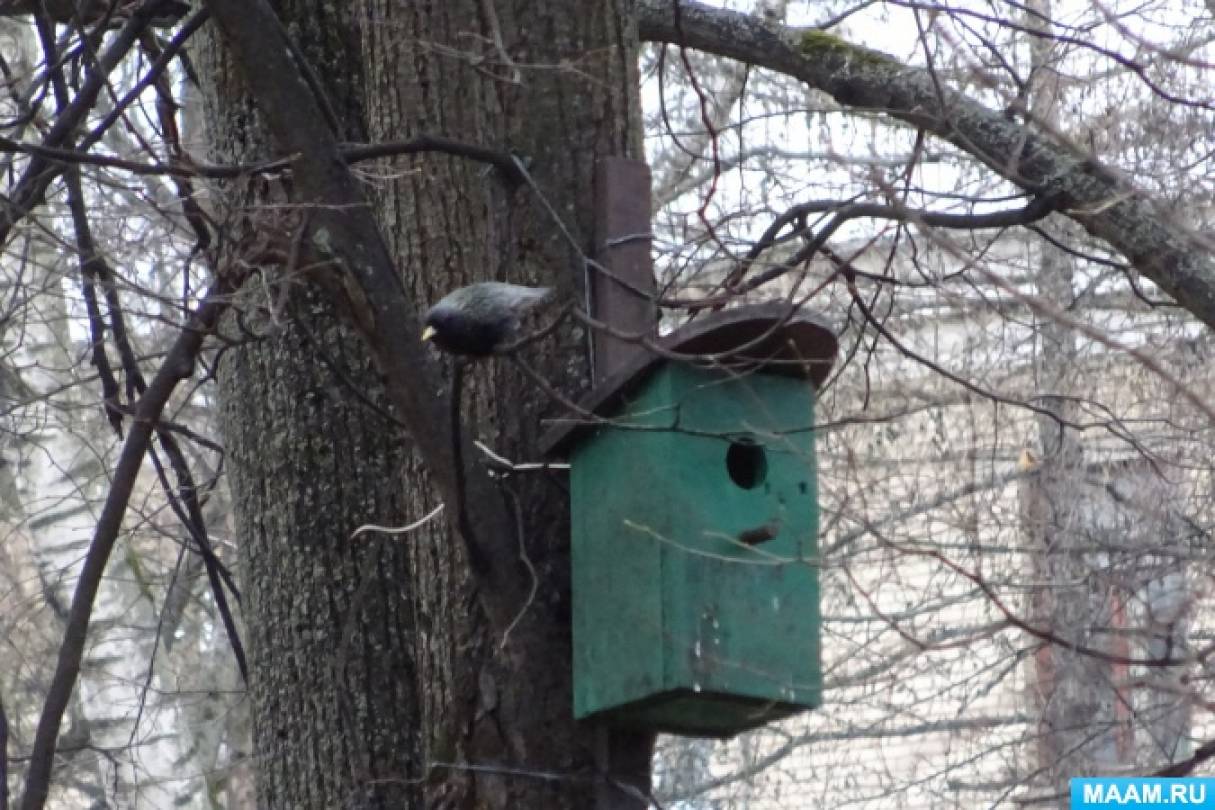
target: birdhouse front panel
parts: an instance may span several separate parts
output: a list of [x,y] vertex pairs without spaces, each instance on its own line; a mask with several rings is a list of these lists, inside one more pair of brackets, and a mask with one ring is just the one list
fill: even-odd
[[759,372],[738,375],[681,364],[660,364],[611,416],[612,423],[584,436],[571,451],[575,712],[580,717],[597,715],[616,723],[671,732],[726,736],[819,703],[821,676],[819,659],[818,516],[813,434],[814,388],[806,379]]

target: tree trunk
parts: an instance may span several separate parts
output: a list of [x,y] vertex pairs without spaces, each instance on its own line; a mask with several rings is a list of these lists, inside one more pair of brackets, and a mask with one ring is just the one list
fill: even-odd
[[[1082,434],[1064,425],[1078,422],[1076,379],[1080,362],[1076,334],[1068,324],[1045,318],[1038,326],[1038,350],[1035,365],[1043,411],[1038,417],[1040,464],[1037,476],[1023,483],[1035,588],[1029,595],[1030,620],[1036,626],[1094,648],[1112,647],[1108,634],[1121,615],[1100,563],[1100,553],[1094,552],[1090,527],[1093,495],[1086,483],[1086,455]],[[1110,773],[1125,754],[1126,742],[1115,683],[1119,669],[1108,662],[1046,643],[1035,652],[1030,690],[1037,713],[1037,761],[1033,779],[1060,808],[1069,806],[1068,781],[1071,776]],[[1052,0],[1030,0],[1025,24],[1043,30],[1044,37],[1027,36],[1030,55],[1030,109],[1036,119],[1058,127],[1059,81],[1050,30],[1052,23]],[[1037,261],[1036,286],[1039,297],[1066,306],[1074,299],[1074,260],[1062,251],[1044,243]]]
[[[243,289],[241,317],[226,324],[225,334],[241,342],[220,356],[219,375],[223,429],[242,561],[258,808],[416,807],[418,794],[417,702],[415,698],[412,603],[407,540],[374,533],[350,537],[361,523],[396,525],[408,521],[400,473],[408,452],[408,440],[375,406],[385,407],[380,384],[363,347],[319,293],[270,266]],[[353,16],[332,17],[329,3],[281,3],[280,12],[324,84],[347,139],[363,138],[358,33]],[[199,47],[196,57],[204,87],[209,141],[214,158],[234,162],[265,155],[267,147],[238,73],[218,40]],[[226,201],[230,222],[250,218],[273,223],[261,213],[281,202],[285,190],[271,182],[230,187]]]
[[[361,9],[375,23],[365,28],[369,137],[373,142],[433,132],[507,150],[523,155],[540,191],[578,242],[571,247],[532,189],[509,189],[477,165],[452,158],[424,157],[383,187],[379,198],[384,226],[416,301],[431,303],[447,290],[476,280],[493,279],[554,286],[565,295],[581,295],[584,267],[580,253],[591,252],[593,169],[599,155],[640,155],[634,37],[617,2],[450,2],[421,10],[379,0],[366,0]],[[503,481],[508,510],[519,517],[525,554],[537,572],[536,596],[507,641],[491,636],[477,611],[462,547],[449,542],[443,524],[434,523],[413,541],[419,636],[419,669],[428,760],[435,769],[429,782],[428,805],[471,807],[591,807],[595,770],[593,733],[571,723],[568,567],[568,505],[563,476],[549,474]],[[470,368],[464,414],[473,434],[510,460],[534,460],[544,419],[561,413],[510,361],[498,360]],[[588,384],[584,334],[565,328],[523,358],[558,389],[574,395]],[[411,470],[410,499],[425,495],[424,470]],[[648,782],[649,740],[633,752],[646,767],[631,780]],[[513,772],[517,770],[570,774],[571,780],[550,781]],[[534,68],[538,65],[569,65],[566,69]]]
[[[380,397],[364,356],[319,298],[288,278],[266,291],[260,281],[249,288],[244,320],[259,336],[226,354],[220,367],[228,454],[243,557],[261,807],[413,806],[586,808],[602,795],[619,806],[623,791],[599,778],[611,748],[631,767],[615,775],[646,792],[651,737],[608,736],[571,720],[567,508],[565,481],[557,473],[504,479],[500,491],[521,532],[521,549],[537,576],[535,593],[508,639],[492,636],[482,618],[462,544],[454,542],[445,520],[434,520],[404,538],[348,539],[359,523],[405,523],[435,506],[427,471],[408,451],[408,440],[361,401]],[[382,228],[415,300],[429,303],[451,288],[486,278],[552,285],[579,301],[592,227],[593,173],[597,156],[640,155],[635,33],[624,2],[464,0],[442,4],[404,4],[372,0],[334,6],[301,2],[280,4],[280,15],[325,85],[347,139],[380,141],[434,133],[523,155],[538,188],[509,188],[480,165],[431,155],[369,167]],[[494,360],[469,369],[462,414],[472,433],[508,459],[533,461],[545,418],[561,412],[507,360]],[[221,48],[213,44],[199,59],[208,83],[210,139],[219,160],[243,160],[261,153],[253,116]],[[587,386],[585,335],[566,327],[522,358],[555,387],[574,395]],[[256,184],[245,205],[279,201]],[[560,216],[575,244],[568,243],[539,196]],[[426,775],[424,800],[406,780]],[[254,305],[275,312],[254,318]]]

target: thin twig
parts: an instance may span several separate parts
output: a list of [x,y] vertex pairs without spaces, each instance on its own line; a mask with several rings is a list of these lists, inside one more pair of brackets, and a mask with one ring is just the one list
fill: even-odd
[[509,489],[505,489],[506,493],[511,501],[514,511],[516,526],[516,535],[519,551],[519,557],[529,575],[531,586],[527,598],[514,618],[505,629],[498,650],[504,650],[514,629],[522,620],[534,602],[539,586],[540,581],[534,566],[527,553],[526,549],[522,510],[517,495]]
[[400,527],[389,527],[376,524],[364,524],[359,527],[348,537],[351,541],[363,533],[376,532],[391,535],[400,535],[407,534],[423,526],[438,516],[444,509],[445,504],[440,504],[430,512],[416,521]]
[[480,440],[475,440],[473,444],[492,461],[503,469],[513,472],[526,472],[550,470],[570,470],[570,464],[561,462],[526,462],[520,463],[512,462],[494,451]]

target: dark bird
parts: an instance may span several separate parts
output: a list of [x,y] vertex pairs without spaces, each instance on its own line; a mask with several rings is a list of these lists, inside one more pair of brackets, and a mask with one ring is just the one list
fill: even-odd
[[454,290],[445,296],[428,311],[422,336],[423,341],[432,340],[440,348],[450,353],[474,356],[486,356],[494,353],[517,338],[522,316],[552,295],[552,289],[524,286],[500,282],[481,282]]

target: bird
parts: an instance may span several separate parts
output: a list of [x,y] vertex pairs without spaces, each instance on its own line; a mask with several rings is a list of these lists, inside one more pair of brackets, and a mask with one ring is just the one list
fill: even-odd
[[480,357],[494,354],[517,338],[522,316],[549,298],[554,291],[550,288],[525,286],[502,282],[480,282],[453,290],[433,305],[427,313],[421,338],[452,354]]

